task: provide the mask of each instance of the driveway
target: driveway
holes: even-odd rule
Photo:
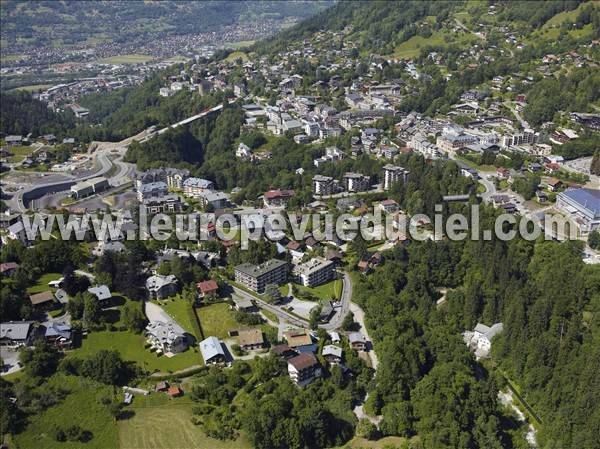
[[[355,322],[359,323],[361,327],[360,332],[365,336],[368,341],[373,342],[369,335],[364,321],[364,312],[358,305],[354,303],[350,303],[350,310],[353,314]],[[378,359],[376,353],[372,347],[367,353],[370,359],[373,369],[377,371],[378,365]]]
[[[147,317],[149,321],[160,321],[166,323],[171,323],[175,324],[179,326],[179,324],[160,306],[152,302],[146,301],[145,304],[145,312]]]

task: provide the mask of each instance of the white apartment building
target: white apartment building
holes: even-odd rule
[[[393,184],[401,180],[405,183],[407,182],[410,171],[403,168],[404,167],[397,166],[390,164],[388,164],[383,167],[383,187],[385,190],[389,190]]]
[[[298,283],[307,287],[313,287],[329,281],[333,278],[334,270],[334,262],[321,257],[316,257],[306,262],[296,265],[293,270],[293,273]]]
[[[192,177],[187,179],[183,183],[183,191],[184,195],[191,197],[198,198],[207,191],[214,191],[214,185],[211,181],[204,179]]]
[[[367,191],[370,186],[370,177],[358,173],[348,172],[344,176],[344,187],[346,191],[351,192],[356,192]]]
[[[335,187],[336,185],[334,179],[331,177],[319,175],[315,175],[313,178],[313,190],[314,194],[319,195],[329,195],[335,193]]]

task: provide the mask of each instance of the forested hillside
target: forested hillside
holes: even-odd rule
[[[516,438],[511,444],[512,425],[496,408],[496,393],[505,383],[502,374],[519,387],[523,395],[543,421],[539,438],[542,448],[597,448],[600,413],[595,404],[599,404],[600,332],[597,315],[600,311],[600,269],[581,262],[579,242],[528,242],[519,239],[509,242],[414,242],[406,249],[398,249],[387,255],[385,267],[359,283],[358,300],[365,309],[381,363],[375,388],[370,394],[368,404],[372,411],[383,414],[382,431],[387,434],[420,435],[425,447],[482,448],[519,447]],[[483,371],[468,354],[460,334],[480,322],[490,324],[503,321],[505,330],[494,345],[494,363],[500,369]],[[439,288],[449,288],[444,306],[436,307]],[[488,224],[494,213],[485,209],[484,219]]]
[[[61,114],[53,112],[43,102],[33,99],[30,93],[18,92],[3,93],[0,105],[0,132],[7,134],[26,135],[31,132],[34,136],[52,133],[61,137],[65,137],[72,131],[75,126],[75,118],[73,114],[69,112]]]
[[[426,37],[431,36],[432,31],[439,29],[448,21],[453,19],[452,13],[467,11],[474,16],[483,14],[487,6],[484,2],[438,2],[403,0],[400,1],[341,2],[290,29],[280,33],[267,41],[268,45],[261,44],[256,48],[263,53],[284,48],[286,42],[302,39],[319,30],[340,31],[350,26],[354,33],[350,37],[359,37],[361,50],[379,54],[392,53],[395,47],[415,35]],[[575,10],[585,0],[561,1],[528,1],[497,2],[503,8],[495,20],[499,22],[517,22],[523,26],[525,32],[532,32],[560,12]],[[435,23],[430,27],[419,27],[417,22],[428,16],[436,17]],[[583,19],[586,23],[593,18],[587,16]]]

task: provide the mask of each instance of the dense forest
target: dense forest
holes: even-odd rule
[[[521,393],[543,421],[539,438],[543,448],[596,448],[600,422],[599,404],[600,384],[596,374],[600,366],[600,333],[597,316],[600,311],[600,269],[582,262],[580,242],[531,242],[515,239],[511,241],[415,242],[387,253],[384,268],[359,281],[357,302],[364,307],[380,361],[376,384],[366,405],[372,412],[384,414],[381,429],[384,434],[420,435],[426,447],[520,447],[511,420],[502,414],[496,402],[497,390],[505,387],[506,379],[519,386]],[[468,353],[460,335],[465,329],[472,329],[478,321],[489,325],[503,321],[505,329],[493,345],[493,364],[477,365]],[[427,176],[411,177],[406,190],[415,188],[420,192],[435,192],[435,184],[417,179],[444,179],[429,170]],[[487,206],[481,210],[481,229],[490,228],[497,212]],[[410,208],[412,198],[400,189],[396,197],[404,208]],[[441,288],[448,289],[445,304],[435,307]],[[453,205],[443,213],[462,212],[469,216],[463,205]]]
[[[55,134],[58,138],[67,137],[75,137],[78,142],[89,142],[93,140],[106,141],[118,141],[136,134],[152,126],[164,127],[197,113],[208,107],[212,107],[222,102],[231,95],[231,91],[221,91],[201,97],[184,90],[169,98],[160,97],[157,93],[166,76],[179,66],[175,66],[151,77],[141,85],[108,92],[90,94],[81,98],[80,104],[91,109],[91,114],[84,120],[76,120],[70,110],[58,113],[48,108],[46,104],[36,99],[29,93],[16,91],[3,93],[0,114],[0,133],[26,135],[30,133],[35,137],[50,133]]]
[[[537,127],[543,123],[553,120],[557,112],[561,111],[590,112],[590,104],[600,100],[600,69],[586,69],[580,68],[574,70],[567,75],[563,75],[558,78],[547,78],[539,81],[528,91],[527,104],[523,112],[524,118],[531,124]]]
[[[34,136],[39,136],[52,133],[59,137],[64,137],[71,136],[75,125],[75,117],[70,111],[60,114],[54,112],[48,108],[46,104],[38,100],[32,98],[30,93],[16,91],[8,93],[2,93],[2,100],[0,103],[0,131],[8,135],[13,134],[25,136],[31,132]]]

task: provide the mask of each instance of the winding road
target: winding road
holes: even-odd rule
[[[92,142],[88,149],[88,154],[93,158],[94,166],[100,168],[92,172],[81,176],[63,179],[59,181],[49,181],[43,180],[28,187],[18,190],[8,202],[10,208],[20,213],[26,213],[29,209],[29,202],[46,194],[67,190],[76,183],[97,177],[104,176],[112,170],[113,166],[117,167],[116,172],[108,177],[109,184],[114,187],[119,186],[130,180],[135,169],[135,165],[124,162],[123,158],[130,143],[134,140],[142,142],[167,131],[192,122],[224,108],[222,103],[218,105],[166,127],[156,131],[153,127],[146,129],[135,135],[118,142]],[[113,160],[109,159],[112,154],[118,156]],[[230,99],[229,104],[233,103],[236,99]]]

